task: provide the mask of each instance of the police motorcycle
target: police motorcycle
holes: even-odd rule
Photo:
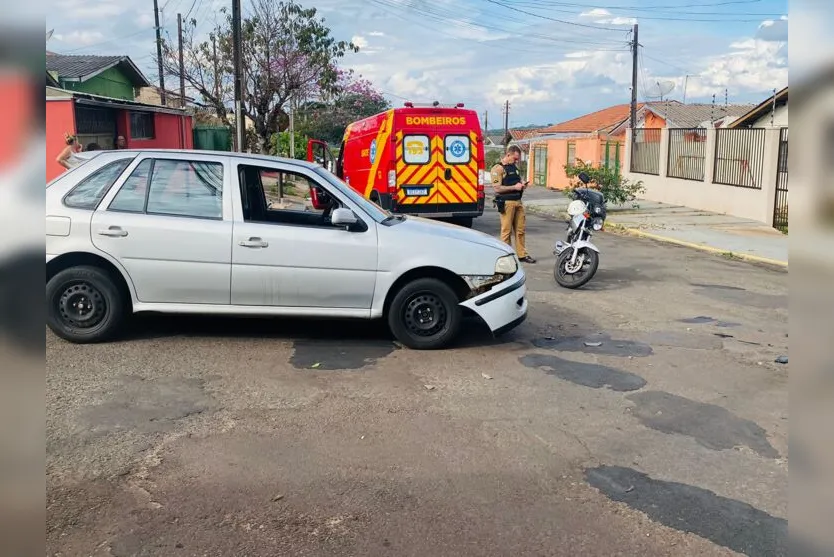
[[[553,251],[557,258],[554,270],[554,278],[560,286],[571,289],[580,288],[592,279],[598,269],[599,261],[599,249],[589,241],[594,232],[602,230],[607,213],[604,197],[600,192],[586,188],[579,188],[573,191],[573,200],[568,207],[568,217],[567,242],[557,241]],[[586,186],[590,181],[589,176],[583,172],[577,176]]]

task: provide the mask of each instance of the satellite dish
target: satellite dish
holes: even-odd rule
[[[668,95],[676,86],[675,82],[671,81],[656,81],[647,88],[646,95],[647,98],[663,100],[664,96]]]

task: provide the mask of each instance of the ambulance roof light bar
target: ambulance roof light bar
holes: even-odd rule
[[[414,103],[409,101],[404,103],[404,106],[408,108],[423,107],[430,107],[437,108],[441,107],[448,108],[464,108],[464,103],[458,103],[454,105],[441,105],[440,101],[435,101],[431,103]]]

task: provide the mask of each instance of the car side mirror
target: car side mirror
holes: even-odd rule
[[[358,218],[350,209],[344,208],[338,208],[333,211],[331,218],[331,223],[335,226],[349,229],[358,223]]]

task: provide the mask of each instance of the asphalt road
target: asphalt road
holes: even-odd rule
[[[596,555],[782,555],[787,553],[788,366],[774,363],[788,348],[787,273],[640,239],[603,234],[596,239],[603,252],[599,274],[583,291],[563,291],[553,281],[550,247],[565,225],[530,215],[527,244],[540,263],[527,266],[531,317],[515,331],[494,341],[475,323],[455,349],[429,353],[400,350],[380,327],[353,323],[306,323],[259,320],[152,317],[138,319],[123,341],[97,346],[74,346],[47,335],[47,544],[49,555],[133,556],[298,555],[495,556]],[[488,213],[475,227],[497,233],[497,215]]]

